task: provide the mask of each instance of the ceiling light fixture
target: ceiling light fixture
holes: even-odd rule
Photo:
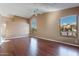
[[[33,11],[35,16],[37,16],[39,9],[38,10],[37,8]]]

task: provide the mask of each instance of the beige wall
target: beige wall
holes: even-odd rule
[[[37,36],[49,39],[59,41],[67,42],[68,43],[79,44],[79,40],[78,42],[79,38],[79,35],[77,38],[69,37],[64,37],[60,36],[59,32],[60,34],[59,27],[59,21],[61,17],[71,15],[78,15],[79,13],[79,7],[74,7],[76,8],[64,9],[66,10],[52,12],[46,13],[39,15],[35,18],[37,18],[37,32],[33,33],[30,34],[36,36]],[[34,17],[34,16],[33,15],[33,17]],[[78,25],[79,25],[79,24],[78,23]],[[78,27],[79,29],[79,26]],[[78,34],[79,34],[79,33],[78,32]],[[77,41],[77,42],[76,43],[76,41]]]
[[[25,19],[16,17],[16,18],[9,19],[8,17],[8,21],[6,23],[6,38],[12,38],[25,37],[29,34],[29,25],[27,20]],[[13,19],[14,19],[14,20],[13,21]]]

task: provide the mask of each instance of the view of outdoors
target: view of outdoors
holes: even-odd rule
[[[32,32],[36,31],[37,27],[36,19],[34,18],[33,17],[31,24],[31,26]]]
[[[77,16],[76,15],[72,15],[70,16],[62,17],[60,21],[60,34],[64,36],[72,36],[76,37],[77,35]]]

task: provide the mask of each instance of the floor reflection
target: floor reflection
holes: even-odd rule
[[[62,56],[78,56],[79,54],[77,53],[79,52],[73,49],[70,49],[66,47],[61,46],[60,48],[59,46],[59,55]]]
[[[38,44],[37,39],[33,38],[31,38],[30,45],[30,54],[33,55],[37,55],[37,52],[38,48],[37,50]]]
[[[20,56],[79,56],[79,48],[77,47],[66,45],[58,43],[45,40],[37,38],[25,38],[27,37],[23,38],[18,38],[5,40],[5,39],[0,37],[0,55],[5,55]]]
[[[5,38],[1,37],[0,38],[0,45],[4,43],[5,42],[11,41],[9,40],[5,40]]]

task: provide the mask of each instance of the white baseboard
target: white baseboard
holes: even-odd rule
[[[43,37],[35,36],[34,37],[40,38],[46,40],[57,42],[65,44],[74,46],[79,47],[79,45],[68,43],[60,41],[49,39]]]
[[[23,36],[13,37],[5,38],[8,39],[13,39],[17,38],[28,37],[30,35],[25,35],[27,36]]]

